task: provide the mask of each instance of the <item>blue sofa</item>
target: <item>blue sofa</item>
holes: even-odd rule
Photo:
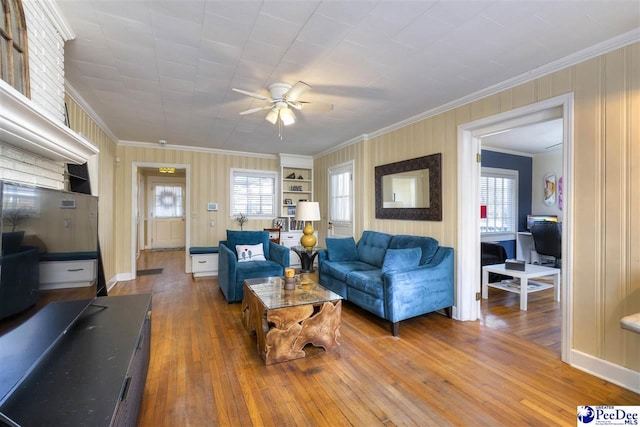
[[[354,238],[326,238],[326,249],[319,252],[319,280],[323,286],[337,293],[347,300],[382,318],[390,321],[392,335],[397,337],[400,321],[444,308],[448,317],[451,317],[451,308],[454,303],[454,261],[452,248],[439,246],[438,240],[428,237],[401,235],[393,235],[372,231],[365,231],[356,245]]]
[[[270,241],[268,231],[243,231],[227,230],[227,240],[220,241],[219,248],[219,261],[218,282],[221,290],[229,303],[241,301],[243,296],[243,283],[244,279],[280,276],[284,276],[284,269],[290,265],[289,249]],[[255,245],[261,242],[266,260],[248,261],[238,260],[236,245]]]

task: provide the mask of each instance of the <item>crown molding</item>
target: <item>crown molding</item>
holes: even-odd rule
[[[134,147],[149,149],[167,150],[171,149],[181,151],[196,152],[227,155],[232,156],[237,156],[259,158],[274,160],[278,158],[278,156],[271,154],[266,154],[251,152],[245,152],[229,150],[207,148],[191,146],[187,146],[167,144],[161,145],[158,143],[153,143],[136,141],[120,140],[117,146]]]
[[[56,29],[61,35],[65,42],[76,38],[76,34],[74,32],[58,6],[57,2],[50,0],[45,0],[39,2],[41,6],[45,11],[47,15],[51,20],[53,24]]]
[[[5,82],[0,79],[0,132],[0,141],[10,144],[52,160],[74,163],[84,163],[92,156],[99,153],[98,148],[81,135],[75,132],[56,119],[42,107],[26,97]]]

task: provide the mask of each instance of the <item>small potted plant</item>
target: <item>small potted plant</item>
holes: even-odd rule
[[[248,222],[248,217],[242,213],[241,213],[235,218],[237,223],[240,225],[241,231],[243,231],[244,224]]]

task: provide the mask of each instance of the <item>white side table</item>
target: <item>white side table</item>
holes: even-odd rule
[[[498,264],[494,265],[489,265],[482,267],[482,299],[488,299],[488,286],[519,294],[520,294],[520,309],[527,311],[527,297],[528,293],[538,292],[552,287],[555,288],[555,297],[556,301],[560,301],[560,269],[553,268],[530,264],[525,264],[525,271],[511,270],[505,268],[505,264]],[[514,283],[504,283],[500,282],[494,283],[488,283],[489,272],[505,275],[520,279],[519,285]],[[538,282],[534,284],[529,284],[529,279],[539,277],[545,277],[547,276],[554,276],[554,285]],[[523,293],[521,289],[527,289]]]

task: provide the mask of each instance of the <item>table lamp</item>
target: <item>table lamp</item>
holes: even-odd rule
[[[303,230],[303,235],[300,240],[301,245],[307,250],[311,250],[316,244],[316,238],[314,235],[314,231],[312,221],[317,221],[321,220],[318,202],[299,201],[296,206],[296,210],[295,221],[307,221]]]

